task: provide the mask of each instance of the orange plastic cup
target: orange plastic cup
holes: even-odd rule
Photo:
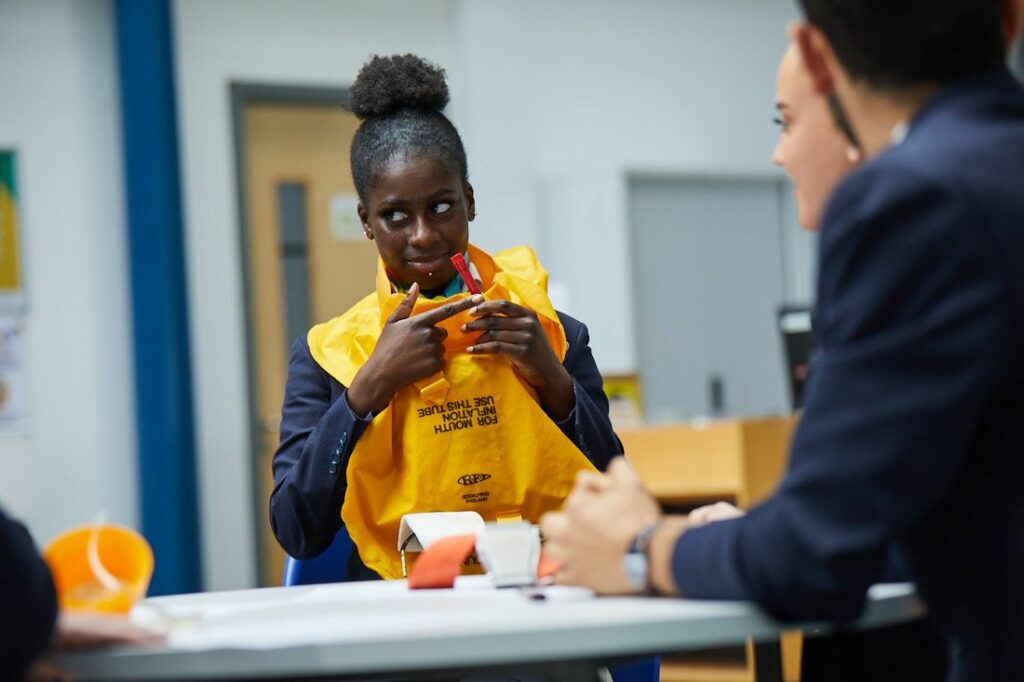
[[[154,559],[151,547],[143,536],[128,528],[114,525],[102,525],[76,528],[64,533],[49,544],[43,554],[53,576],[61,608],[71,611],[83,611],[113,613],[127,613],[137,601],[145,596],[154,569]],[[110,589],[96,576],[89,562],[88,551],[90,539],[98,527],[97,553],[103,568],[120,583],[117,589]]]

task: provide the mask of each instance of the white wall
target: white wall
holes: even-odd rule
[[[115,51],[110,3],[105,0],[5,0],[0,6],[0,147],[14,147],[18,153],[18,176],[28,295],[26,340],[31,419],[24,434],[0,434],[0,503],[27,522],[40,543],[71,526],[90,522],[105,508],[113,521],[137,526],[135,422]]]
[[[777,132],[772,125],[775,69],[785,45],[784,25],[796,15],[791,0],[558,0],[467,0],[459,4],[459,45],[465,92],[457,107],[466,142],[480,216],[474,227],[476,240],[490,247],[505,244],[511,236],[535,244],[553,277],[567,285],[570,302],[568,311],[588,323],[597,360],[605,373],[635,371],[626,174],[631,171],[662,171],[675,174],[774,174],[770,156]]]
[[[233,81],[334,86],[349,85],[363,62],[373,53],[416,52],[448,68],[455,98],[459,98],[455,43],[455,15],[452,3],[445,0],[416,1],[384,0],[373,1],[309,0],[300,3],[269,0],[177,0],[174,4],[179,119],[186,221],[194,382],[205,584],[208,590],[254,585],[256,576],[250,472],[243,296],[228,83]]]

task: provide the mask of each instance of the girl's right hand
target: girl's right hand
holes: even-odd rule
[[[414,283],[403,300],[387,320],[370,357],[356,375],[348,389],[348,404],[357,415],[376,414],[385,408],[399,389],[443,369],[444,341],[448,333],[435,325],[484,302],[484,296],[476,295],[415,316],[410,316],[420,291],[418,283]]]

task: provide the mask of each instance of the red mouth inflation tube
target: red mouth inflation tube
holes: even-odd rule
[[[455,253],[450,260],[463,280],[469,292],[474,295],[478,295],[483,294],[475,279],[471,275],[468,265],[464,257],[461,253]]]

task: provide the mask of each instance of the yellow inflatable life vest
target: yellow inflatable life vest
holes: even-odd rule
[[[347,488],[341,516],[364,564],[385,578],[402,578],[401,558],[396,546],[401,517],[412,512],[477,511],[488,521],[517,516],[536,523],[545,512],[558,509],[572,490],[577,472],[594,467],[541,408],[536,393],[501,355],[470,355],[464,351],[480,333],[463,333],[459,327],[473,318],[464,312],[439,324],[447,333],[444,371],[398,390],[388,407],[375,416],[358,441],[347,466]],[[312,328],[307,336],[312,357],[329,374],[347,387],[370,356],[385,321],[405,296],[394,291],[380,261],[375,291],[339,317]],[[535,311],[556,357],[562,362],[568,349],[565,332],[547,295],[547,274],[528,247],[516,247],[491,256],[470,245],[470,259],[480,275],[486,300],[507,300]],[[418,299],[411,315],[418,315],[469,295],[462,293],[447,299]]]

